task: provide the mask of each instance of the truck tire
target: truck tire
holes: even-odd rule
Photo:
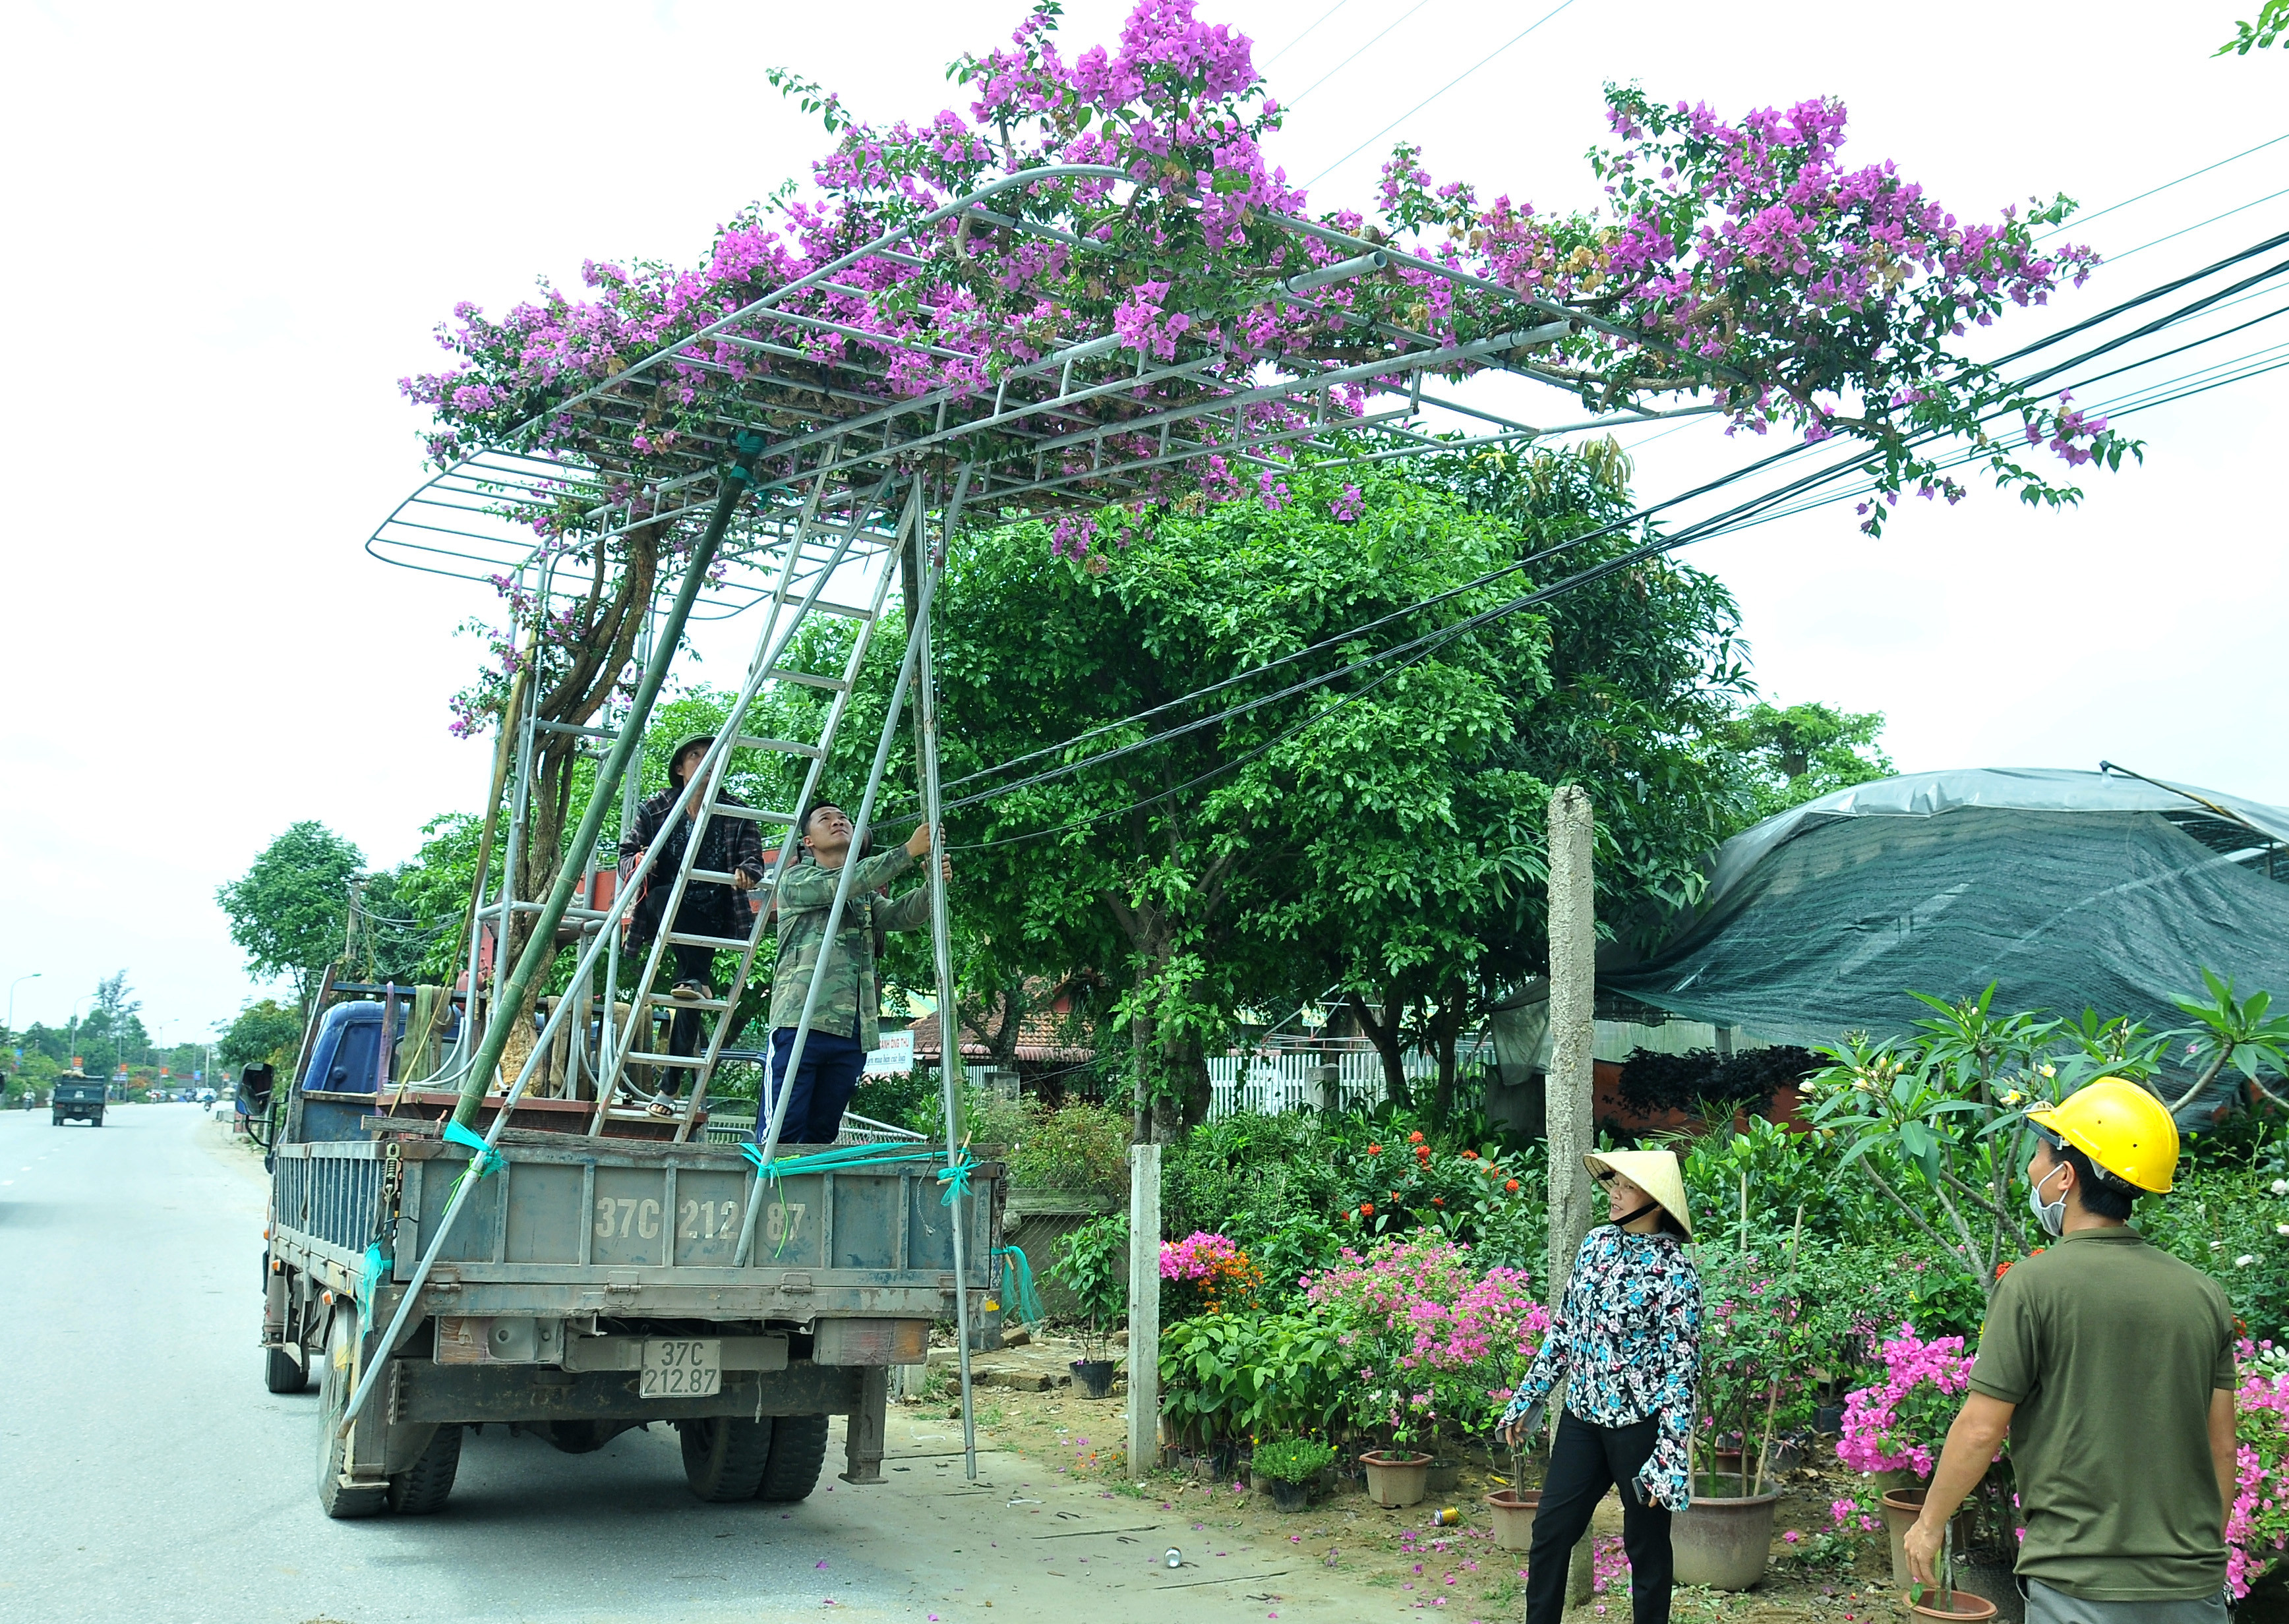
[[[455,1482],[464,1431],[461,1423],[440,1424],[433,1439],[411,1469],[390,1477],[387,1498],[390,1511],[405,1516],[427,1516],[443,1509]]]
[[[318,1495],[323,1511],[331,1518],[344,1519],[375,1516],[386,1508],[387,1486],[345,1488],[340,1480],[345,1461],[345,1443],[337,1435],[338,1423],[346,1412],[352,1389],[349,1351],[355,1344],[354,1316],[337,1314],[329,1327],[320,1373],[322,1400],[319,1409],[317,1451]]]
[[[682,1451],[689,1487],[698,1499],[710,1503],[733,1502],[754,1498],[762,1481],[772,1453],[774,1424],[771,1419],[754,1420],[738,1417],[708,1417],[680,1421]]]
[[[785,1503],[802,1501],[815,1490],[827,1450],[830,1416],[824,1414],[786,1415],[775,1419],[768,1461],[755,1493],[758,1500]]]
[[[273,1394],[299,1394],[307,1389],[310,1381],[304,1363],[284,1347],[271,1347],[265,1349],[265,1384],[267,1391]]]

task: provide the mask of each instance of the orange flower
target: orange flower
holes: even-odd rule
[[[1514,1177],[1506,1182],[1504,1187],[1507,1191],[1515,1192],[1519,1187],[1519,1182]]]
[[[1461,1152],[1461,1156],[1465,1159],[1478,1160],[1478,1153],[1474,1150],[1466,1149]]]
[[[1432,1206],[1442,1207],[1444,1205],[1443,1198],[1435,1197],[1432,1198]]]
[[[1418,1130],[1411,1133],[1409,1136],[1409,1143],[1421,1145],[1424,1141],[1424,1134]]]
[[[1372,1156],[1380,1154],[1382,1148],[1379,1144],[1371,1143],[1368,1149],[1368,1153]]]
[[[1363,1202],[1360,1209],[1361,1213],[1367,1215],[1374,1215],[1375,1206],[1372,1202]]]

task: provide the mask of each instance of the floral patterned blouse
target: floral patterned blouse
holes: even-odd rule
[[[1633,1234],[1608,1223],[1591,1230],[1577,1254],[1567,1290],[1530,1371],[1503,1412],[1504,1425],[1544,1400],[1559,1376],[1568,1378],[1564,1408],[1583,1421],[1603,1427],[1623,1427],[1654,1416],[1659,1422],[1655,1450],[1637,1479],[1643,1498],[1673,1510],[1683,1510],[1690,1499],[1689,1441],[1696,1408],[1702,1296],[1697,1275],[1682,1242],[1667,1234]]]

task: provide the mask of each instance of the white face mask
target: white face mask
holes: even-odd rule
[[[2046,1204],[2041,1196],[2041,1189],[2050,1174],[2030,1185],[2030,1206],[2046,1234],[2053,1238],[2061,1238],[2062,1231],[2066,1196],[2063,1189],[2056,1201]],[[2053,1174],[2064,1170],[2064,1163],[2053,1168]]]

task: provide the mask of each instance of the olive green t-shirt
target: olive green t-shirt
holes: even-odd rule
[[[2196,1599],[2218,1593],[2227,1579],[2221,1508],[2206,1426],[2213,1392],[2234,1388],[2234,1318],[2216,1282],[2149,1245],[2133,1230],[2110,1228],[2074,1233],[2010,1269],[1992,1298],[1969,1384],[1974,1390],[2016,1405],[2008,1433],[2024,1533],[2015,1571],[2084,1600],[2102,1603]]]

